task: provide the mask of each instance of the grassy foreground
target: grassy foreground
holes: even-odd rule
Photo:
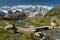
[[[16,34],[12,34],[7,32],[0,28],[0,40],[38,40],[36,39],[35,39],[32,32],[21,32]]]
[[[16,34],[9,33],[7,32],[3,29],[7,24],[8,22],[4,20],[0,20],[0,40],[38,40],[34,38],[33,33],[34,32],[26,32],[28,31],[25,32],[23,31]]]

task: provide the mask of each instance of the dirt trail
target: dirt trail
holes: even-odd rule
[[[27,28],[17,27],[18,31],[17,29],[18,32],[23,31],[35,31],[35,28]]]

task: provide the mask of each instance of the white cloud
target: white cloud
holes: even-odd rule
[[[18,6],[13,6],[10,8],[20,8],[25,9],[26,8],[33,7],[33,5],[16,5]]]
[[[16,9],[17,8],[21,8],[25,9],[23,8],[35,7],[36,5],[35,6],[31,5],[18,5],[14,6],[5,6],[1,7],[1,9],[4,8]],[[48,8],[49,10],[53,8],[53,7],[45,5],[39,5],[37,6],[41,6],[45,8]]]
[[[8,6],[2,6],[4,7],[0,7],[3,8],[12,8]]]

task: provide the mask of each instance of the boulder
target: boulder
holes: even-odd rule
[[[9,25],[5,27],[4,26],[4,30],[11,33],[16,33],[16,29],[17,30],[15,26],[13,25]]]

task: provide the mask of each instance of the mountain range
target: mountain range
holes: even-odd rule
[[[34,5],[36,6],[30,5],[19,5],[21,6],[16,6],[8,7],[6,6],[2,7],[0,11],[1,11],[7,14],[11,13],[11,14],[16,12],[17,11],[24,12],[26,15],[28,17],[37,16],[35,15],[39,16],[37,15],[42,16],[44,16],[48,11],[52,9],[52,7],[48,6]]]

